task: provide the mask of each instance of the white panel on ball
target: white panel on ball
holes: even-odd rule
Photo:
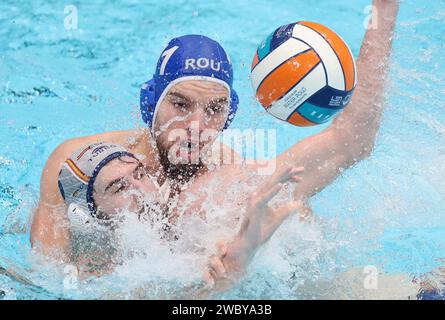
[[[300,38],[311,46],[320,57],[326,67],[326,70],[328,78],[328,84],[332,87],[339,90],[345,90],[345,81],[342,67],[339,60],[334,51],[326,40],[319,34],[317,32],[306,26],[298,24],[296,24],[293,29],[293,37]]]

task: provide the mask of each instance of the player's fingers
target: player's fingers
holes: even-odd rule
[[[280,183],[273,186],[269,189],[260,194],[256,194],[255,204],[257,208],[258,207],[265,206],[273,197],[277,195],[284,185]]]
[[[302,181],[304,179],[300,176],[296,175],[297,176],[292,176],[290,180],[293,182],[297,182],[297,183]]]
[[[209,265],[211,269],[215,274],[216,278],[224,277],[226,273],[226,271],[225,267],[220,258],[215,256],[216,257],[212,257],[209,262]]]
[[[206,283],[206,285],[210,286],[214,286],[215,282],[214,278],[211,274],[210,271],[206,271],[204,274],[203,278],[205,283]]]
[[[258,195],[259,194],[263,194],[265,193],[276,185],[285,183],[292,179],[293,177],[301,175],[304,171],[304,167],[287,167],[281,171],[273,176],[257,190]]]
[[[227,252],[227,246],[225,242],[226,241],[221,240],[219,241],[218,241],[216,245],[217,249],[217,254],[222,258],[224,258],[226,256]]]

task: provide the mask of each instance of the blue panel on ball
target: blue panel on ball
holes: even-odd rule
[[[331,109],[340,110],[344,108],[349,102],[352,96],[354,90],[348,91],[338,90],[328,86],[326,86],[308,99],[307,102],[318,106],[322,106]]]
[[[271,40],[270,45],[270,51],[274,50],[287,40],[292,37],[293,28],[295,24],[295,23],[291,24],[290,24],[279,27],[281,28],[276,29]]]
[[[300,106],[297,110],[298,113],[307,119],[315,123],[319,124],[324,123],[328,121],[336,114],[341,110],[337,109],[330,109],[317,106],[312,104],[308,102],[305,102],[304,104]]]
[[[258,48],[258,56],[260,61],[266,56],[270,53],[270,44],[274,33],[271,33],[260,45]]]

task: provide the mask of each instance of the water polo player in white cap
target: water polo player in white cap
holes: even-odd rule
[[[147,210],[147,199],[151,199],[150,208],[159,206],[160,196],[160,188],[155,180],[148,175],[143,165],[133,154],[126,151],[122,146],[108,143],[96,143],[82,148],[73,153],[65,162],[59,174],[58,184],[60,192],[68,207],[71,207],[70,213],[81,211],[87,215],[83,220],[78,214],[77,221],[84,220],[88,217],[100,220],[109,220],[122,209],[126,209],[130,212],[141,213]]]

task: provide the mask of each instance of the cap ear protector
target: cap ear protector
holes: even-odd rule
[[[143,84],[140,90],[140,110],[143,122],[147,124],[151,129],[154,114],[155,106],[155,98],[154,79],[151,79]]]
[[[150,128],[153,126],[153,119],[156,106],[155,89],[155,82],[153,78],[143,84],[140,91],[140,108],[142,119]],[[237,93],[232,87],[230,90],[230,101],[228,117],[225,124],[223,129],[227,129],[230,125],[234,117],[238,107],[239,99]]]

